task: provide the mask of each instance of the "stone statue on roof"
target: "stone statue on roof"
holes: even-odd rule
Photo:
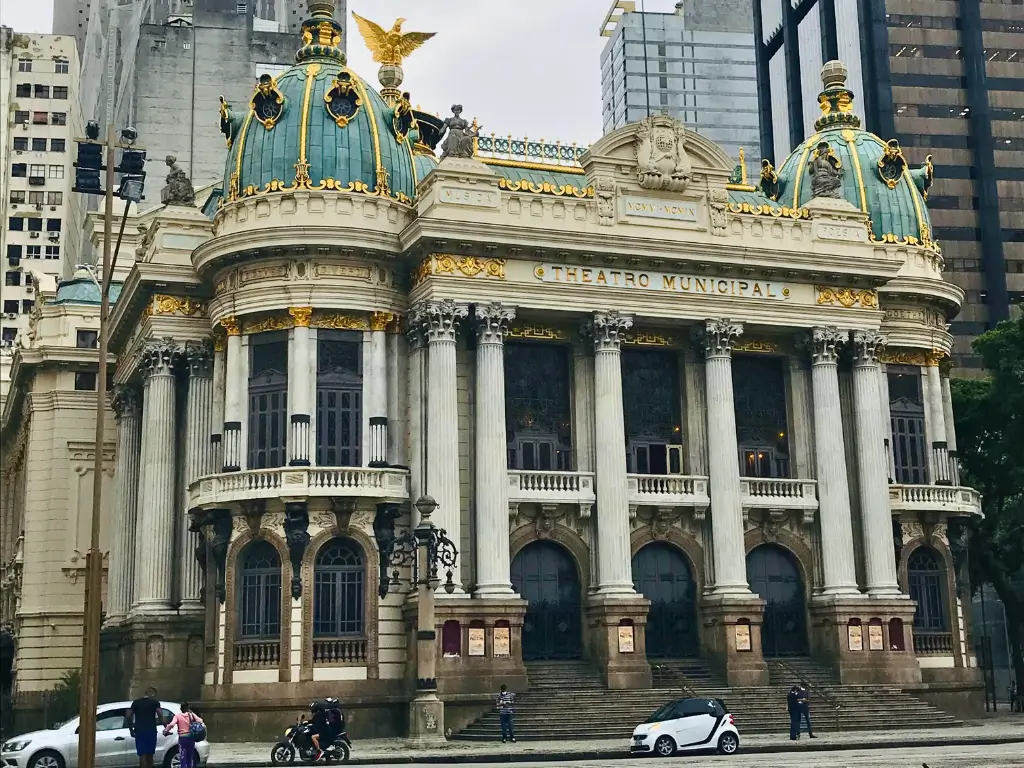
[[[841,162],[827,142],[821,141],[814,152],[808,169],[812,177],[812,193],[814,198],[843,198],[842,189],[843,167]]]
[[[166,205],[172,205],[195,206],[195,192],[191,181],[183,170],[177,166],[176,157],[169,154],[164,161],[170,170],[166,178],[167,183],[161,193],[161,202]]]
[[[474,130],[468,121],[461,116],[463,109],[462,105],[452,105],[452,116],[444,120],[444,128],[448,131],[442,147],[441,160],[449,157],[470,159],[475,156],[474,141],[479,135],[479,127]]]

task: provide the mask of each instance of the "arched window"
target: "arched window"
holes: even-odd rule
[[[365,579],[364,556],[358,544],[350,539],[336,538],[325,545],[316,558],[314,577],[314,636],[322,638],[361,636],[364,632],[365,616],[365,603],[364,599]]]
[[[909,589],[911,598],[917,602],[914,623],[915,630],[932,631],[947,631],[949,627],[947,612],[945,607],[943,583],[945,579],[945,573],[939,555],[931,547],[920,547],[911,553],[908,562]]]
[[[240,557],[239,586],[239,624],[238,634],[240,639],[276,639],[280,636],[281,622],[281,564],[277,551],[271,543],[260,539],[248,545]]]

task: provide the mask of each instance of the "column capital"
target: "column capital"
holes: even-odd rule
[[[307,328],[311,326],[311,319],[313,311],[313,307],[288,307],[288,313],[293,319],[295,327],[302,327]]]
[[[592,321],[586,325],[586,329],[593,339],[595,351],[619,350],[623,334],[633,327],[634,320],[632,315],[624,314],[613,310],[611,311],[594,313]]]
[[[887,337],[873,329],[864,331],[854,331],[853,336],[853,352],[855,365],[874,366],[878,364],[880,353],[887,343]]]
[[[213,350],[210,340],[188,341],[184,347],[184,355],[190,376],[198,376],[207,377],[212,376],[212,362]]]
[[[732,352],[732,346],[735,341],[743,332],[744,328],[742,323],[734,322],[726,318],[720,319],[706,319],[703,331],[703,338],[706,357],[730,357]]]
[[[946,356],[944,352],[937,350],[933,350],[933,351],[925,354],[925,367],[940,367]]]
[[[153,339],[145,342],[140,353],[141,363],[145,377],[162,374],[171,374],[175,365],[179,362],[183,350],[171,337],[161,339]]]
[[[813,329],[811,336],[811,351],[813,364],[836,364],[838,360],[838,347],[848,342],[849,338],[849,332],[840,330],[834,326],[826,326]]]
[[[454,302],[451,298],[442,300],[428,300],[416,305],[410,317],[410,327],[414,324],[420,328],[428,342],[449,341],[455,341],[459,322],[468,316],[468,305]]]
[[[241,324],[239,320],[236,316],[227,316],[219,319],[219,325],[223,327],[227,336],[241,336]]]
[[[475,305],[475,317],[477,324],[478,342],[483,343],[493,343],[502,344],[509,325],[516,315],[516,308],[506,306],[499,302],[492,302],[484,305]]]
[[[139,417],[141,410],[141,395],[136,387],[125,384],[115,385],[112,392],[111,405],[118,421],[127,417]]]
[[[369,322],[371,331],[382,332],[386,330],[390,324],[394,321],[395,317],[394,313],[382,312],[373,312],[370,316]]]

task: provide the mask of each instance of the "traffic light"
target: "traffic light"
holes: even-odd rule
[[[75,185],[72,191],[81,193],[101,195],[105,193],[101,181],[101,171],[106,170],[103,161],[103,144],[86,141],[78,142],[78,151],[77,160],[74,164],[76,169]]]
[[[137,202],[144,198],[142,194],[146,175],[145,167],[146,151],[127,148],[122,151],[120,162],[114,171],[121,174],[120,186],[115,194],[122,199]]]

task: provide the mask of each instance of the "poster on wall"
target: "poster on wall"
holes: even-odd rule
[[[468,655],[471,657],[480,657],[485,656],[485,629],[481,627],[470,627],[468,630]]]
[[[510,628],[498,626],[493,629],[493,653],[495,657],[506,657],[511,655],[510,642]]]
[[[874,651],[883,650],[884,648],[882,625],[873,624],[869,626],[869,650]]]
[[[618,649],[619,653],[634,653],[634,627],[631,625],[618,626]]]
[[[737,651],[742,651],[746,652],[752,650],[749,624],[737,624],[734,629],[735,643]]]
[[[863,651],[863,627],[858,624],[852,624],[848,626],[849,651]]]

